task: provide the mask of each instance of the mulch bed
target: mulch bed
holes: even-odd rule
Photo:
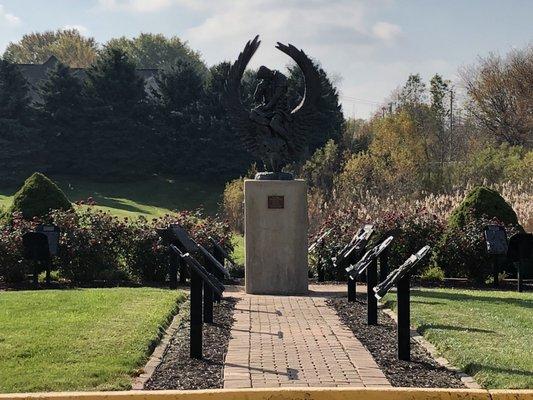
[[[332,298],[327,300],[329,305],[333,307],[345,325],[349,327],[355,335],[369,351],[392,385],[398,387],[424,387],[447,388],[461,388],[465,387],[458,376],[453,372],[439,365],[425,349],[411,338],[411,362],[397,360],[397,334],[396,323],[379,309],[378,314],[378,326],[366,326],[366,294],[358,294],[356,303],[349,303],[346,298]]]
[[[203,324],[203,360],[191,359],[189,355],[189,320],[183,320],[178,331],[171,341],[161,364],[157,367],[152,376],[145,385],[145,390],[172,389],[206,389],[223,387],[223,365],[225,356],[230,338],[230,330],[234,320],[233,315],[235,305],[237,301],[235,298],[224,298],[220,303],[214,305],[214,324]]]

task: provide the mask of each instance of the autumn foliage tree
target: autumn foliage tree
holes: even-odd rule
[[[506,142],[512,145],[523,145],[531,148],[533,144],[533,114],[532,110],[533,98],[533,45],[529,45],[525,49],[512,51],[505,57],[494,54],[479,59],[479,63],[462,71],[462,77],[468,94],[470,98],[470,111],[481,126],[487,130],[500,142]]]
[[[83,36],[77,29],[60,29],[55,31],[35,32],[24,35],[20,41],[14,43],[12,42],[8,45],[3,55],[3,58],[13,63],[28,64],[41,64],[48,60],[51,56],[54,56],[63,63],[73,68],[83,68],[87,67],[94,62],[97,56],[98,49],[97,44],[94,38],[90,38]]]

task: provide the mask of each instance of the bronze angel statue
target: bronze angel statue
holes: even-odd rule
[[[316,119],[316,103],[321,94],[320,77],[317,68],[305,53],[292,45],[285,45],[278,42],[276,48],[280,50],[292,58],[303,72],[305,83],[305,92],[299,105],[291,111],[289,108],[287,94],[287,79],[281,72],[262,66],[257,71],[258,84],[253,98],[258,105],[250,110],[243,105],[240,94],[241,80],[248,63],[260,45],[259,35],[252,40],[247,42],[244,49],[232,65],[226,83],[224,102],[232,126],[241,137],[245,148],[255,156],[263,161],[264,166],[269,172],[258,174],[255,179],[292,179],[292,175],[281,172],[283,166],[297,159],[305,148],[307,131],[313,124]]]

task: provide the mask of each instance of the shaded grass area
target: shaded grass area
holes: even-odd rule
[[[114,288],[109,289],[53,290],[34,291],[0,292],[0,392],[22,392],[76,390],[113,390],[130,388],[132,375],[144,364],[166,326],[186,296],[180,291],[151,288]]]
[[[533,388],[533,293],[521,293],[506,291],[438,289],[412,290],[412,308],[411,323],[453,364],[474,377],[478,383],[487,388]],[[395,307],[396,296],[388,294],[385,299],[389,306]]]
[[[224,182],[209,182],[189,180],[182,178],[174,180],[155,177],[151,179],[132,182],[93,182],[77,178],[59,177],[52,177],[72,202],[83,200],[92,197],[100,208],[118,216],[135,217],[141,215],[148,217],[157,217],[173,210],[192,210],[202,207],[209,214],[215,214],[218,210],[218,206],[224,187]],[[0,207],[8,208],[11,203],[12,196],[18,189],[17,187],[0,188]]]

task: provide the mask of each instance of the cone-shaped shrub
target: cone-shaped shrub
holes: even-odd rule
[[[519,225],[516,213],[513,209],[497,191],[481,186],[472,190],[451,214],[448,221],[450,228],[463,228],[472,220],[477,220],[484,216],[490,219],[496,218],[499,221],[507,225]]]
[[[43,216],[47,214],[52,210],[67,210],[73,207],[70,202],[63,192],[57,185],[44,175],[40,173],[35,173],[26,180],[21,188],[14,196],[13,202],[8,214],[12,216],[14,212],[20,212],[25,220]]]

